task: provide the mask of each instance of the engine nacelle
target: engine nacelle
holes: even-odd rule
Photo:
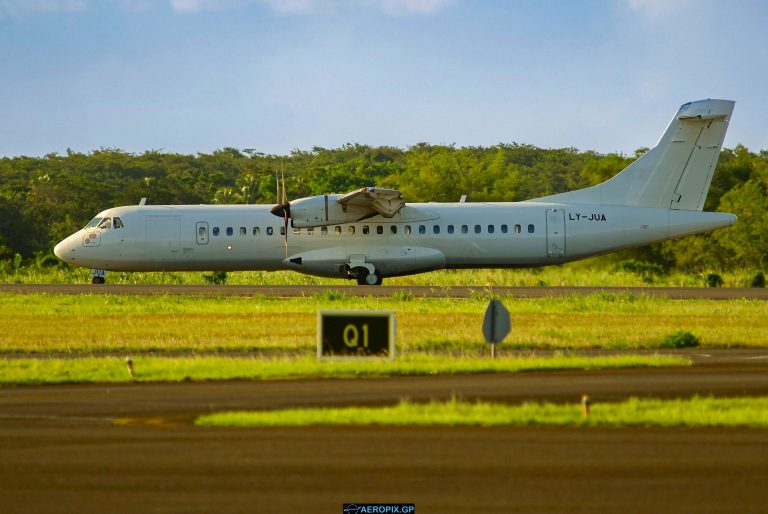
[[[292,226],[296,228],[303,228],[351,223],[376,215],[377,211],[370,207],[346,204],[342,205],[337,200],[344,195],[336,194],[321,195],[303,198],[290,202],[289,215],[292,221]]]

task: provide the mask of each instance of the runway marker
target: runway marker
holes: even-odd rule
[[[590,398],[588,394],[583,394],[581,399],[581,403],[583,410],[584,417],[587,418],[589,417],[591,402]]]
[[[132,359],[130,357],[126,357],[125,361],[127,366],[127,367],[131,380],[135,380],[134,368]]]

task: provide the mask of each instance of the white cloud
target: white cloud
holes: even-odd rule
[[[191,14],[209,11],[225,11],[259,5],[277,13],[286,14],[305,14],[338,10],[347,10],[371,8],[393,15],[422,14],[430,14],[438,11],[457,0],[166,0],[174,12]],[[21,19],[31,15],[49,13],[82,11],[87,9],[94,0],[0,0],[0,19]],[[107,0],[120,9],[132,11],[148,11],[157,5],[155,0]],[[644,0],[628,0],[632,2],[640,2]]]
[[[293,14],[309,13],[317,10],[322,7],[333,7],[332,2],[325,2],[318,0],[260,0],[261,3],[265,4],[272,10],[280,13]]]
[[[202,11],[217,10],[224,10],[235,7],[243,2],[238,2],[230,0],[170,0],[170,4],[174,11],[185,13],[194,13]]]
[[[389,13],[399,14],[404,13],[416,13],[427,14],[437,12],[454,1],[452,0],[376,0],[374,3],[382,10]]]
[[[87,5],[87,0],[0,0],[0,19],[20,19],[32,14],[76,11],[80,11],[86,9]]]
[[[249,5],[262,5],[277,13],[292,14],[304,14],[332,10],[372,7],[390,14],[427,14],[436,12],[455,0],[169,0],[172,8],[176,11],[182,13],[191,13],[239,8]]]

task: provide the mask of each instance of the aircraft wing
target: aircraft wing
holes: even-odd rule
[[[387,218],[393,217],[405,204],[401,191],[396,190],[372,187],[365,187],[358,190],[340,196],[337,201],[345,211],[350,207],[360,207],[374,210],[379,214]]]

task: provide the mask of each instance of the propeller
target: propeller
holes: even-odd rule
[[[285,257],[287,260],[288,256],[288,227],[290,215],[290,203],[287,198],[287,194],[285,184],[285,176],[282,162],[281,164],[282,194],[281,198],[281,189],[280,182],[277,178],[277,171],[275,172],[276,176],[276,188],[277,186],[276,198],[279,203],[270,210],[272,214],[283,218],[284,222],[283,231],[284,235]]]

